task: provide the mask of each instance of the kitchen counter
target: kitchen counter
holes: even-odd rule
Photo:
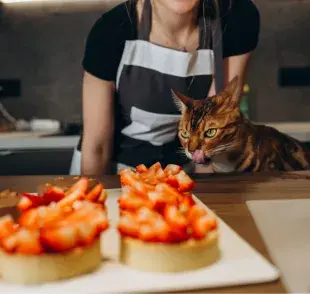
[[[63,135],[43,136],[33,135],[35,136],[15,136],[11,138],[7,137],[0,137],[0,151],[27,150],[33,149],[37,150],[56,149],[74,149],[77,145],[79,140],[79,136],[67,136]],[[306,142],[310,142],[310,122],[300,123],[258,123],[261,124],[265,124],[269,126],[273,127],[284,133],[289,135],[301,141]]]
[[[30,137],[16,138],[18,137],[10,138],[0,138],[0,150],[4,151],[9,150],[25,150],[32,149],[40,150],[47,149],[73,149],[77,146],[80,136],[55,136],[47,137],[43,137]]]

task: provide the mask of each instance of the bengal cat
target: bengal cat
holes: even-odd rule
[[[310,169],[310,149],[300,142],[291,137],[280,132],[273,128],[263,125],[257,125],[246,119],[240,110],[241,88],[238,77],[235,77],[220,94],[201,100],[195,100],[176,92],[172,91],[173,96],[182,113],[178,134],[181,143],[187,157],[200,164],[211,164],[214,172],[248,172],[271,171],[289,171]]]

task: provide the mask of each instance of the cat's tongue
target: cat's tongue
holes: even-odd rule
[[[192,161],[196,163],[201,163],[201,164],[205,162],[205,155],[203,151],[204,150],[197,150],[193,153],[192,157]]]

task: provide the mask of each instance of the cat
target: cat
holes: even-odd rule
[[[181,112],[181,119],[179,124],[178,135],[181,144],[187,157],[197,164],[211,164],[214,173],[235,172],[287,171],[306,170],[310,169],[310,149],[304,144],[293,138],[280,132],[274,128],[263,125],[254,124],[244,116],[240,109],[240,104],[242,89],[237,75],[225,88],[222,92],[217,95],[200,100],[194,99],[172,90],[173,98]]]

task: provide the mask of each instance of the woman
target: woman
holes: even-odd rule
[[[83,85],[83,137],[75,153],[70,174],[98,175],[118,170],[125,166],[135,166],[141,163],[150,165],[158,161],[164,165],[170,163],[180,164],[185,168],[192,168],[191,162],[180,152],[177,136],[177,128],[180,114],[172,98],[171,88],[196,99],[201,99],[209,95],[213,95],[236,75],[244,79],[248,62],[252,52],[257,45],[259,32],[259,14],[252,0],[169,0],[131,0],[119,5],[102,16],[94,25],[87,40],[83,66],[85,71]]]

